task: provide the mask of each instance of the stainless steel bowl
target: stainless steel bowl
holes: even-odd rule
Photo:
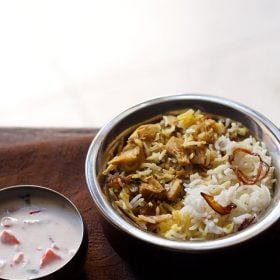
[[[94,201],[103,217],[112,225],[129,236],[160,248],[184,253],[209,252],[227,248],[241,244],[258,236],[276,224],[280,217],[280,132],[274,124],[261,114],[239,103],[227,99],[211,96],[192,94],[184,94],[158,98],[142,103],[131,108],[118,115],[102,128],[92,142],[89,149],[86,161],[86,177],[89,190]],[[271,204],[265,213],[257,223],[240,232],[216,240],[202,241],[176,241],[168,240],[151,233],[143,231],[130,222],[128,218],[116,212],[102,190],[102,185],[99,179],[98,175],[106,162],[108,149],[112,148],[112,144],[117,137],[131,131],[130,128],[168,112],[187,108],[192,108],[199,109],[204,112],[215,114],[231,118],[242,123],[249,128],[256,137],[260,139],[265,143],[273,161],[273,164],[276,168],[277,183],[275,187],[275,193]]]

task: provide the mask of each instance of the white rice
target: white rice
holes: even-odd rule
[[[215,201],[224,206],[234,203],[237,207],[231,211],[227,218],[228,223],[233,225],[235,231],[243,223],[245,219],[250,219],[254,217],[258,218],[260,214],[267,208],[271,201],[272,187],[274,181],[271,174],[267,176],[262,181],[252,185],[247,185],[240,183],[229,162],[227,161],[215,168],[207,171],[207,177],[203,178],[197,173],[190,176],[190,183],[184,184],[186,193],[184,200],[184,206],[180,211],[183,213],[188,213],[192,218],[193,225],[188,229],[192,231],[204,225],[204,230],[215,235],[222,235],[226,232],[226,228],[220,227],[216,223],[221,219],[221,215],[217,213],[206,203],[205,199],[201,195],[201,191],[214,196]],[[222,135],[215,143],[215,148],[219,148],[221,151],[225,151],[226,155],[230,155],[235,148],[242,148],[247,149],[252,152],[260,154],[263,160],[270,165],[272,159],[267,154],[264,144],[257,142],[251,137],[237,143]],[[249,161],[255,160],[252,157],[247,159]],[[255,164],[253,161],[248,163]]]

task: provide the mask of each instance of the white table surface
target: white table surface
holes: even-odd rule
[[[147,0],[135,1],[131,0],[69,1],[21,1],[0,1],[0,126],[81,127],[100,127],[124,109],[137,103],[155,97],[180,93],[202,93],[227,97],[243,103],[264,114],[280,127],[279,110],[280,98],[280,1],[274,0],[195,0],[191,1],[177,0]]]

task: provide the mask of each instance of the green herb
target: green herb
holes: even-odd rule
[[[40,272],[36,269],[27,269],[27,272],[33,274],[37,274]]]

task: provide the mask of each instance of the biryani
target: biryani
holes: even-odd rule
[[[231,119],[204,113],[198,110],[186,109],[183,113],[165,115],[158,122],[141,125],[134,130],[125,141],[120,141],[117,152],[109,159],[103,172],[104,182],[104,192],[116,209],[122,212],[141,228],[171,240],[207,240],[214,239],[240,231],[257,222],[270,203],[273,196],[273,186],[275,182],[274,169],[271,158],[263,142],[255,138],[244,125]]]

